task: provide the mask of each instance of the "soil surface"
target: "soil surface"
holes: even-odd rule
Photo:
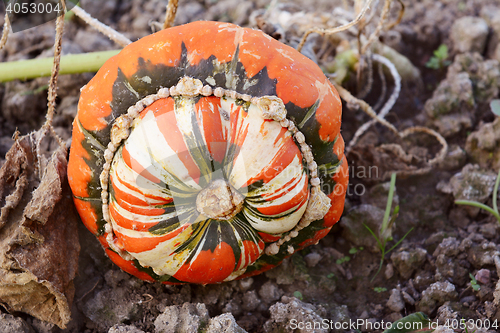
[[[259,276],[217,285],[191,285],[169,286],[144,282],[123,272],[107,258],[97,240],[80,222],[78,231],[81,248],[71,321],[64,330],[23,313],[9,313],[0,307],[1,323],[12,332],[264,332],[381,332],[380,323],[392,322],[416,312],[424,312],[444,332],[454,332],[442,325],[459,323],[461,319],[473,321],[478,332],[499,331],[500,319],[500,225],[493,215],[473,207],[455,205],[457,199],[473,200],[492,206],[492,193],[500,162],[500,120],[491,110],[490,101],[500,98],[500,3],[496,0],[401,0],[406,9],[400,24],[381,32],[376,43],[390,46],[392,56],[385,54],[396,66],[402,78],[399,98],[385,118],[400,131],[412,126],[426,126],[439,132],[449,145],[446,157],[423,175],[407,175],[431,160],[441,149],[439,142],[429,135],[416,135],[401,143],[384,125],[371,125],[348,154],[350,182],[343,218],[320,243],[293,255],[280,266]],[[201,20],[214,20],[261,28],[275,38],[295,47],[307,27],[334,27],[354,19],[352,1],[278,1],[271,3],[261,0],[180,0],[175,25]],[[47,77],[23,82],[18,80],[0,85],[0,162],[12,145],[15,130],[25,134],[38,129],[44,122],[47,97]],[[166,0],[82,0],[81,4],[90,14],[134,40],[149,34],[163,19]],[[0,51],[0,62],[51,56],[55,33],[53,21],[36,28],[12,34],[5,48]],[[93,77],[93,73],[60,76],[54,128],[70,147],[71,125],[76,114],[80,88]],[[329,37],[311,35],[303,50],[328,73],[339,73],[336,56],[351,48],[357,49],[357,29]],[[116,49],[116,45],[75,17],[66,22],[63,43],[63,54]],[[410,171],[398,177],[393,202],[399,209],[386,250],[396,247],[383,258],[376,240],[364,225],[378,233],[384,216],[389,188],[389,176],[392,171]],[[361,98],[375,106],[382,94],[387,100],[395,85],[393,77],[373,66],[373,88]],[[358,128],[370,118],[352,105],[344,105],[342,131],[347,146]],[[356,75],[357,65],[345,65],[348,75],[342,84],[354,95],[361,94],[367,80],[366,70],[358,81]],[[374,1],[375,14],[363,33],[368,37],[378,23],[383,1]],[[396,21],[401,5],[393,2],[387,25]],[[406,152],[403,157],[387,147],[396,144]],[[440,58],[433,53],[441,46],[447,52]]]

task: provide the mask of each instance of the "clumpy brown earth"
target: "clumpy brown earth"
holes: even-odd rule
[[[341,323],[364,322],[361,326],[344,326],[335,332],[382,331],[370,328],[368,323],[392,322],[415,312],[424,312],[434,322],[456,324],[459,319],[473,320],[477,325],[500,324],[500,243],[499,224],[493,216],[478,208],[454,205],[456,199],[474,200],[492,206],[493,187],[500,164],[500,119],[490,111],[489,101],[500,98],[500,5],[497,0],[403,0],[406,9],[401,23],[380,35],[379,40],[408,58],[397,66],[402,76],[402,92],[386,119],[401,130],[411,126],[426,126],[436,130],[448,141],[449,148],[446,158],[425,175],[398,178],[393,203],[399,205],[399,213],[387,249],[404,239],[384,260],[381,271],[376,275],[381,257],[376,241],[363,224],[377,231],[383,219],[389,186],[386,172],[418,166],[435,156],[440,147],[436,140],[422,134],[403,144],[409,159],[398,159],[380,147],[397,141],[382,125],[371,126],[348,155],[351,180],[343,218],[320,243],[294,255],[277,268],[259,276],[223,284],[203,286],[196,285],[168,286],[143,282],[123,272],[106,257],[97,240],[80,223],[78,229],[81,248],[71,320],[66,331],[19,312],[10,314],[0,306],[0,331],[9,332],[293,332],[328,332],[327,326],[313,328],[314,323]],[[265,15],[268,1],[207,0],[201,1],[181,0],[175,24],[181,24],[201,19],[226,21],[245,26],[259,26],[275,38],[295,47],[306,26],[336,26],[352,19],[352,1],[277,1]],[[37,129],[43,124],[46,107],[46,77],[25,82],[15,81],[0,85],[0,155],[2,159],[13,143],[12,135],[17,128],[23,135]],[[135,40],[150,33],[155,21],[162,21],[166,1],[81,0],[82,6],[95,17]],[[53,22],[28,31],[13,34],[0,56],[2,62],[50,55],[55,33]],[[79,90],[93,74],[60,76],[54,129],[70,145],[71,123],[76,113]],[[63,44],[63,53],[78,53],[111,49],[117,47],[77,19],[66,22]],[[329,39],[312,35],[303,51],[327,71],[332,68],[335,55],[347,46],[341,40],[356,42],[355,34],[346,32]],[[347,144],[368,117],[344,104],[342,132]],[[440,44],[446,44],[449,55],[434,68],[425,67]],[[381,82],[375,71],[374,87],[363,99],[375,106],[381,91]],[[343,83],[354,95],[358,90],[354,74]],[[389,22],[395,21],[400,4],[394,2]],[[393,79],[386,79],[388,92],[393,89]],[[441,326],[440,332],[453,332]],[[345,16],[345,22],[338,20],[340,14]],[[379,14],[370,23],[376,25]]]

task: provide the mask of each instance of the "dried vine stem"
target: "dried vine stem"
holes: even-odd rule
[[[384,5],[382,11],[380,20],[376,28],[369,37],[367,41],[360,51],[360,55],[364,54],[372,43],[374,42],[384,27],[384,23],[385,23],[388,17],[391,3],[392,3],[392,0],[385,0]]]
[[[53,116],[54,116],[57,93],[57,84],[60,66],[61,55],[62,47],[62,38],[64,27],[64,14],[60,14],[57,18],[56,23],[56,32],[54,48],[54,59],[53,64],[48,90],[48,96],[46,120],[42,128],[52,128]],[[65,0],[60,0],[61,4],[63,8],[63,12],[66,12],[66,5]]]
[[[376,12],[374,9],[373,12],[372,10],[368,16],[367,16],[363,22],[361,22],[359,30],[362,31],[365,26],[368,25],[375,16]],[[379,2],[379,0],[375,0],[375,1],[373,4],[373,6],[374,8],[378,6]]]
[[[384,173],[384,179],[388,179],[391,173],[395,173],[399,176],[406,177],[418,175],[423,175],[428,173],[432,171],[434,166],[441,163],[445,158],[448,150],[448,146],[446,141],[440,134],[430,128],[417,126],[415,127],[408,128],[401,133],[401,140],[412,134],[422,132],[430,135],[435,137],[439,142],[442,146],[440,152],[431,160],[427,161],[427,165],[421,168],[412,170],[398,170]],[[403,159],[407,158],[411,158],[411,156],[406,154],[406,153],[400,145],[394,144],[384,144],[380,146],[385,150],[390,151],[397,156]]]
[[[340,96],[345,102],[349,104],[354,105],[360,108],[367,114],[375,120],[390,129],[394,133],[399,136],[398,130],[391,124],[384,119],[380,118],[373,110],[369,104],[362,100],[355,97],[347,90],[333,80],[330,80],[337,90]]]
[[[355,14],[359,14],[362,11],[363,7],[363,0],[354,0],[354,12]]]
[[[395,127],[384,119],[387,114],[392,108],[396,101],[399,95],[401,87],[401,78],[394,65],[386,58],[378,54],[374,54],[373,59],[381,64],[385,65],[389,70],[394,79],[395,89],[378,115],[373,110],[366,102],[355,97],[340,85],[333,80],[331,81],[338,91],[340,96],[349,104],[353,104],[359,107],[373,119],[366,123],[357,130],[349,145],[345,150],[347,155],[363,133],[376,121],[387,127],[401,139],[403,139],[412,134],[417,133],[425,133],[434,136],[442,146],[440,152],[432,159],[427,162],[427,166],[419,169],[410,171],[404,170],[396,171],[397,174],[406,176],[415,175],[422,175],[431,171],[434,166],[442,163],[446,156],[448,149],[448,145],[445,139],[437,132],[429,128],[419,126],[411,127],[399,133]],[[402,148],[398,146],[398,151],[403,153]],[[387,146],[394,146],[392,145],[384,145]]]
[[[37,157],[37,167],[40,179],[44,176],[42,173],[45,169],[44,165],[45,161],[42,157],[43,155],[41,151],[42,146],[41,143],[49,131],[61,147],[66,147],[63,141],[56,133],[52,125],[55,108],[57,93],[57,84],[60,66],[62,38],[64,27],[64,13],[66,13],[66,4],[65,0],[59,0],[63,9],[63,13],[58,15],[56,22],[56,33],[54,47],[54,60],[48,90],[47,107],[46,120],[44,124],[37,133],[36,147]]]
[[[357,85],[359,91],[357,95],[358,98],[362,99],[368,95],[372,88],[373,84],[373,59],[369,51],[368,54],[364,55],[359,58],[359,63],[357,73]],[[367,76],[366,83],[362,89],[359,89],[362,85],[362,71],[363,67],[367,69]],[[366,63],[366,68],[365,66]]]
[[[385,99],[385,98],[387,91],[387,84],[384,72],[383,71],[383,67],[380,63],[377,65],[378,69],[378,73],[381,83],[381,91],[379,95],[379,97],[376,103],[373,107],[374,110],[378,110],[382,105]]]
[[[405,6],[402,0],[396,0],[400,3],[401,7],[401,8],[399,12],[398,17],[395,22],[392,23],[387,25],[384,29],[386,30],[390,30],[391,29],[400,23],[403,17],[405,10]]]
[[[8,15],[9,14],[5,14],[5,18],[4,23],[2,34],[0,41],[0,50],[4,47],[7,41],[9,33],[11,29],[10,21]]]
[[[124,47],[131,43],[131,40],[122,34],[118,32],[112,28],[104,24],[98,20],[92,17],[84,10],[81,7],[75,6],[72,9],[75,15],[91,26],[95,29],[100,32],[119,45]]]
[[[367,0],[365,5],[356,18],[352,21],[348,23],[338,27],[329,29],[314,28],[307,31],[302,38],[297,48],[300,53],[304,45],[308,36],[313,33],[326,34],[334,34],[346,30],[360,22],[366,13],[369,7],[373,0]]]
[[[386,58],[378,54],[373,54],[373,60],[374,60],[384,65],[388,68],[390,72],[393,77],[395,86],[393,92],[382,109],[378,115],[379,119],[384,119],[387,114],[393,107],[399,95],[401,88],[401,78],[394,65]],[[358,140],[365,131],[378,120],[376,117],[360,127],[356,132],[353,138],[346,149],[346,153],[347,155],[357,142]]]
[[[77,300],[77,303],[80,302],[88,295],[98,286],[99,282],[101,282],[101,278],[98,278],[96,282],[93,287],[89,290],[82,296]]]
[[[378,24],[376,28],[368,38],[365,44],[362,47],[362,31],[369,21],[363,22],[360,26],[357,37],[360,60],[365,58],[364,54],[365,55],[369,49],[369,48],[378,37],[381,31],[397,25],[400,21],[404,12],[404,6],[402,7],[403,9],[400,13],[397,21],[391,24],[384,27],[385,22],[387,21],[392,0],[385,0],[380,19]],[[372,63],[369,61],[367,61],[368,69],[368,80],[366,85],[361,91],[358,95],[359,98],[363,98],[371,91],[373,80],[373,72]],[[357,74],[358,80],[358,88],[361,84],[361,74],[362,66],[358,66]],[[371,14],[369,19],[371,20],[375,11],[374,10]]]
[[[165,19],[163,26],[163,29],[169,28],[175,25],[174,24],[174,23],[177,10],[178,6],[178,0],[169,0],[167,7]]]
[[[412,134],[421,132],[426,133],[435,137],[439,142],[442,146],[442,148],[438,154],[432,159],[428,161],[429,166],[433,166],[441,163],[445,159],[448,149],[448,145],[446,141],[443,136],[437,132],[429,128],[420,126],[411,127],[406,129],[400,134],[402,138],[404,138]]]

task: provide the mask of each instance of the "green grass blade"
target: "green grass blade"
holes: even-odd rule
[[[392,227],[399,214],[399,205],[397,205],[393,211],[388,224],[387,227],[387,229],[392,229]],[[387,240],[392,240],[392,235],[391,238]]]
[[[381,260],[380,259],[379,267],[377,271],[374,275],[370,281],[371,282],[373,282],[376,277],[380,272],[383,266],[383,260],[384,262],[383,256]]]
[[[391,177],[390,186],[387,203],[383,221],[381,229],[381,234],[385,234],[385,230],[387,229],[391,210],[394,192],[395,191],[396,173],[392,173]]]
[[[494,186],[492,202],[493,202],[493,209],[497,214],[499,213],[497,204],[497,200],[498,190],[500,182],[500,169]],[[499,221],[500,223],[500,220]]]
[[[387,254],[397,247],[408,235],[414,228],[412,227],[396,244],[389,249],[386,253]]]
[[[377,236],[367,225],[363,223],[363,224],[365,227],[375,239],[377,242],[381,251],[383,251],[385,247],[385,243],[384,241],[384,245]]]
[[[500,214],[496,211],[490,207],[486,205],[475,201],[465,200],[457,200],[456,199],[455,204],[462,205],[467,205],[480,208],[490,213],[496,217],[496,218],[500,223]]]

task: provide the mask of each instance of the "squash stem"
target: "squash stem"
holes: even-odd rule
[[[53,58],[42,58],[40,59],[34,59],[0,63],[0,82],[8,82],[16,79],[25,80],[40,77],[50,76],[53,64]],[[113,50],[111,51],[93,52],[89,53],[68,55],[62,57],[60,65],[60,74],[75,74],[89,72],[95,72],[110,58],[120,52],[120,50]]]

